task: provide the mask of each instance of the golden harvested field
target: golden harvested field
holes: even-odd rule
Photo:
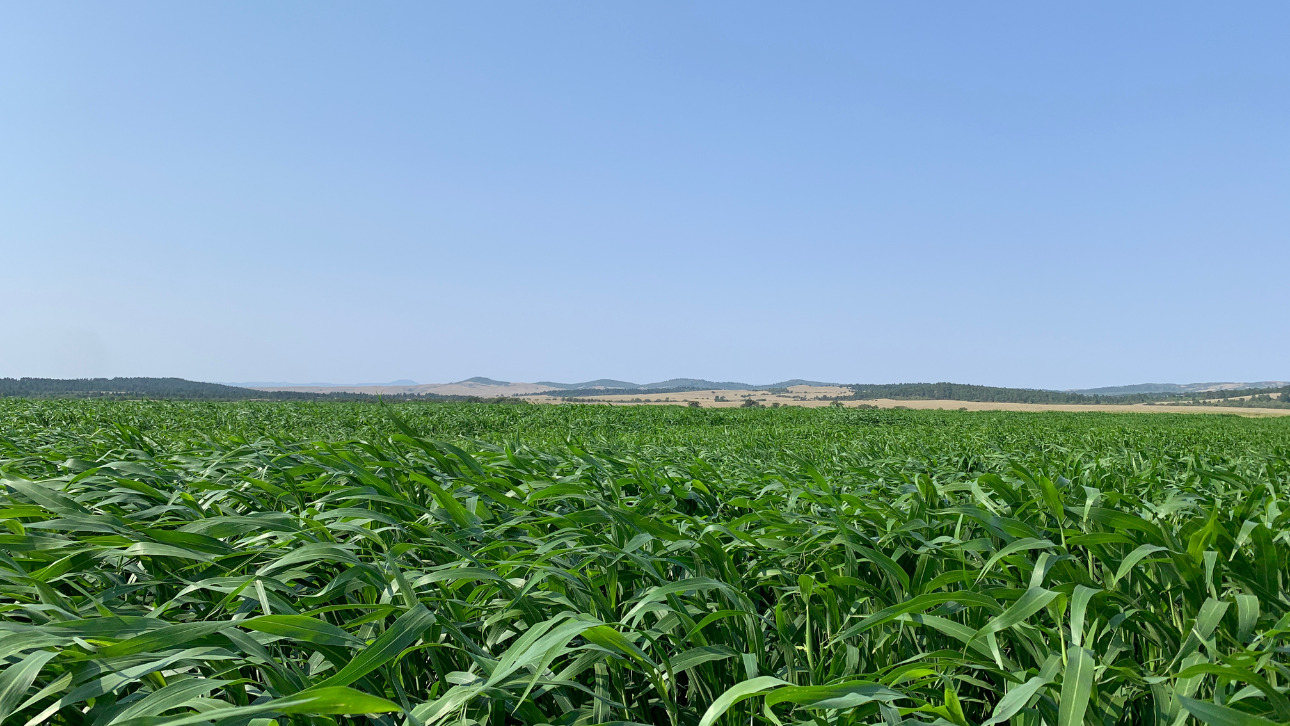
[[[687,404],[691,401],[698,401],[702,406],[716,408],[741,406],[746,399],[750,398],[769,407],[773,403],[809,407],[828,406],[832,398],[850,394],[850,389],[840,386],[812,386],[803,385],[786,388],[784,393],[774,393],[764,390],[728,389],[707,389],[674,393],[653,393],[645,392],[583,397],[578,400],[604,402],[618,404]],[[534,402],[559,402],[559,399],[539,395],[527,397]]]
[[[420,395],[427,394],[490,397],[503,397],[515,395],[526,395],[551,390],[550,386],[533,383],[516,383],[494,384],[464,381],[455,383],[433,384],[356,386],[302,386],[254,387],[255,390],[318,393],[358,393],[374,395],[398,395],[403,394]]]
[[[1250,417],[1290,416],[1290,409],[1204,406],[1184,406],[1160,404],[1041,404],[936,400],[909,400],[875,399],[860,401],[840,401],[846,407],[874,406],[884,408],[986,411],[994,410],[1013,411],[1130,412],[1149,413],[1193,413],[1232,414]],[[640,393],[582,397],[579,401],[601,402],[616,405],[688,405],[693,400],[703,407],[717,408],[740,407],[748,398],[769,407],[777,403],[782,406],[821,407],[831,405],[833,396],[848,395],[849,390],[838,386],[792,386],[784,394],[760,390],[707,390],[658,394]],[[534,394],[525,398],[536,403],[562,403],[562,399]]]

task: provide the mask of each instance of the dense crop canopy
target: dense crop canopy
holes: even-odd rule
[[[1258,724],[1290,721],[1286,526],[1290,485],[1290,422],[1222,417],[803,410],[725,411],[415,404],[392,408],[407,426],[365,404],[157,404],[0,402],[0,723],[98,726],[225,723],[542,724],[1020,723],[1025,724]]]

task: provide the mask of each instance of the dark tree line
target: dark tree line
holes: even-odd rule
[[[419,400],[521,403],[517,399],[470,396],[449,396],[434,394],[400,394],[385,396],[345,392],[322,393],[285,391],[264,391],[247,388],[173,378],[128,377],[118,378],[52,379],[46,378],[0,378],[0,397],[43,398],[100,398],[222,401],[263,400],[288,401],[326,400],[353,401],[396,401]]]
[[[853,392],[851,400],[889,399],[900,400],[946,400],[990,402],[1061,404],[1084,404],[1110,402],[1112,397],[1092,396],[1067,392],[1035,389],[1010,388],[943,382],[931,383],[863,384],[849,386]],[[1114,402],[1133,402],[1138,396],[1113,396]]]
[[[127,377],[123,378],[92,378],[70,379],[28,378],[0,378],[0,396],[42,398],[141,397],[193,400],[242,400],[248,398],[265,398],[265,392],[219,384],[199,382],[176,378]]]

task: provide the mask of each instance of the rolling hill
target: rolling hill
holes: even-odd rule
[[[1075,389],[1066,392],[1093,396],[1120,396],[1138,394],[1182,394],[1251,389],[1271,389],[1280,388],[1290,385],[1288,381],[1264,381],[1260,382],[1212,382],[1181,384],[1167,383],[1151,383],[1084,389]]]

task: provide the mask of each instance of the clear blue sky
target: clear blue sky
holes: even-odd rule
[[[766,382],[791,377],[857,382],[940,381],[1069,388],[1137,382],[1290,379],[1290,3],[977,3],[322,3],[258,3],[10,3],[0,6],[0,376],[176,375],[200,380],[375,381],[406,377],[429,383],[482,375],[511,380],[700,377]]]

